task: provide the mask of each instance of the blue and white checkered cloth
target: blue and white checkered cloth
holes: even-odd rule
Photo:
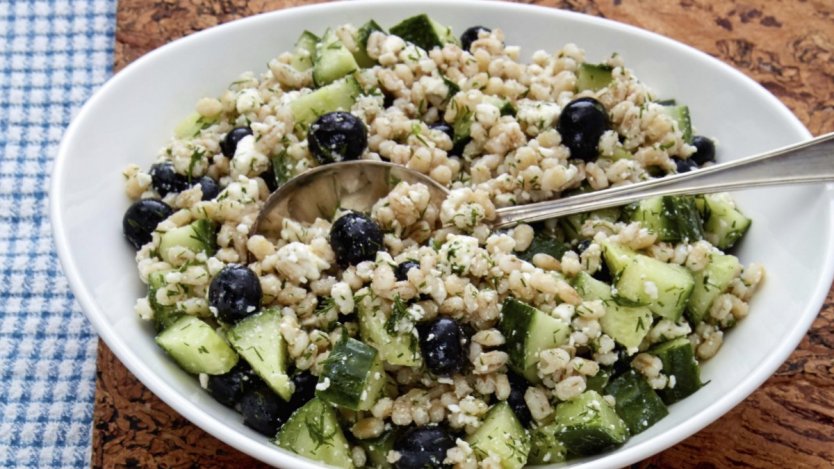
[[[96,336],[73,298],[55,252],[48,217],[48,188],[53,158],[66,125],[85,100],[111,73],[115,24],[116,0],[0,0],[0,415],[0,468],[90,467],[91,432],[95,382]]]

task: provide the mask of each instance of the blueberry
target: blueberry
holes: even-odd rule
[[[464,150],[467,144],[471,141],[471,137],[465,137],[455,142],[453,147],[448,153],[449,156],[462,156]]]
[[[460,38],[461,43],[461,47],[463,50],[470,51],[471,46],[473,42],[479,39],[479,33],[483,31],[483,32],[490,33],[491,29],[481,26],[474,26],[469,28],[463,32]]]
[[[612,379],[631,370],[631,363],[634,357],[629,355],[625,350],[621,349],[617,351],[618,357],[611,369],[611,375],[610,379]]]
[[[611,284],[612,280],[612,276],[610,271],[606,263],[602,261],[598,270],[592,274],[592,277],[600,281]]]
[[[430,322],[417,325],[421,351],[428,369],[436,375],[447,375],[461,369],[464,364],[466,356],[464,345],[466,341],[462,330],[457,321],[447,317],[441,317]]]
[[[187,177],[176,172],[172,163],[168,162],[163,162],[152,165],[149,172],[152,179],[152,184],[155,190],[163,197],[169,193],[179,193],[189,188],[189,182]]]
[[[271,164],[269,168],[258,176],[263,179],[270,193],[275,191],[279,186],[272,166]]]
[[[383,234],[379,225],[372,219],[357,212],[348,212],[336,220],[333,224],[330,231],[330,244],[336,256],[337,262],[342,266],[355,265],[363,261],[374,260],[378,251],[383,250]]]
[[[424,427],[412,427],[401,434],[394,443],[394,450],[400,454],[400,458],[395,464],[396,469],[428,469],[445,467],[442,462],[446,457],[447,450],[455,446],[455,439],[447,430],[439,426],[428,426]]]
[[[449,124],[443,121],[439,121],[430,125],[429,124],[429,129],[438,130],[448,135],[450,139],[454,142],[454,132],[453,127]]]
[[[264,385],[249,390],[245,392],[240,400],[240,411],[244,419],[243,423],[253,429],[267,436],[274,437],[278,430],[289,417],[291,413],[285,402],[276,394],[270,389]]]
[[[510,394],[507,399],[508,404],[515,414],[523,426],[527,427],[532,420],[531,414],[524,398],[524,396],[529,385],[526,379],[514,373],[510,372],[508,376],[510,382],[511,390]]]
[[[383,107],[387,109],[388,108],[392,107],[396,98],[393,94],[383,92]]]
[[[581,241],[577,244],[576,251],[578,254],[582,254],[591,245],[593,241],[590,239],[586,239]]]
[[[293,376],[292,380],[294,384],[294,391],[288,405],[292,412],[301,407],[314,397],[318,380],[316,376],[312,375],[309,371],[304,371]]]
[[[226,323],[235,323],[259,310],[262,297],[262,289],[257,275],[245,265],[229,264],[223,268],[211,282],[208,295],[210,307],[215,308],[217,317]]]
[[[676,169],[677,173],[685,173],[690,171],[694,169],[698,169],[698,164],[691,159],[679,159],[675,158],[674,160],[676,165]]]
[[[132,204],[127,210],[123,218],[123,231],[124,235],[128,241],[135,249],[139,249],[144,245],[151,241],[152,235],[158,224],[170,216],[173,212],[170,206],[157,199],[140,199]]]
[[[234,156],[239,141],[248,136],[253,134],[252,130],[248,127],[236,127],[228,132],[220,143],[221,150],[224,156],[231,158]]]
[[[217,182],[212,178],[207,176],[203,176],[196,182],[201,186],[202,196],[201,200],[205,201],[214,199],[220,193],[220,188]]]
[[[249,389],[258,383],[260,383],[260,379],[256,376],[250,366],[244,360],[240,360],[234,368],[225,374],[219,375],[213,375],[208,377],[207,391],[219,402],[229,407],[234,407],[240,400],[243,394]]]
[[[403,281],[408,279],[407,275],[409,270],[413,268],[420,268],[419,262],[412,260],[406,260],[398,265],[395,270],[395,276],[398,281]]]
[[[311,124],[308,133],[308,146],[310,151],[319,163],[324,164],[348,160],[357,160],[364,151],[367,145],[367,129],[362,120],[347,112],[336,111],[324,114]]]
[[[609,118],[604,108],[600,102],[592,98],[587,97],[577,99],[568,103],[562,111],[557,124],[557,130],[561,135],[563,144],[569,148],[571,157],[581,159],[587,162],[594,161],[598,156],[598,143],[602,134],[610,128]]]
[[[692,138],[692,145],[696,147],[696,151],[689,159],[694,161],[699,165],[703,165],[709,162],[715,162],[715,145],[712,140],[703,136],[697,135]]]

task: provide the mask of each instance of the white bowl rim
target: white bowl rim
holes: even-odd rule
[[[92,293],[81,281],[78,268],[71,254],[63,220],[64,215],[58,210],[63,186],[62,174],[69,158],[68,143],[78,131],[90,111],[106,92],[134,69],[154,60],[157,56],[199,40],[206,36],[221,34],[234,28],[244,28],[258,21],[271,21],[276,16],[286,16],[318,10],[364,8],[366,4],[414,5],[414,0],[357,0],[349,2],[326,3],[287,8],[239,19],[209,28],[168,43],[140,57],[112,77],[89,99],[75,116],[65,132],[55,159],[50,186],[49,210],[53,236],[63,271],[82,309],[102,339],[125,366],[160,399],[203,430],[239,450],[267,463],[313,469],[321,465],[291,455],[277,448],[270,448],[243,435],[225,432],[224,424],[206,413],[199,407],[155,377],[155,372],[140,360],[107,322]],[[622,467],[652,456],[694,434],[719,418],[747,397],[772,375],[796,348],[817,315],[828,293],[834,273],[834,263],[828,262],[821,273],[820,280],[800,317],[781,344],[734,390],[670,431],[635,446],[614,451],[596,460],[570,466],[577,469],[603,466]],[[520,10],[533,10],[540,14],[566,17],[573,21],[599,25],[614,30],[656,41],[686,53],[699,55],[751,86],[762,90],[761,96],[782,113],[779,118],[792,125],[792,130],[811,139],[811,134],[786,106],[758,83],[724,62],[683,43],[637,27],[603,18],[542,6],[479,0],[455,0],[456,3],[477,3],[497,9]],[[830,206],[834,206],[834,190],[829,184],[824,191]],[[834,258],[834,239],[830,239],[823,258]],[[447,4],[448,0],[425,0],[418,3],[427,6]]]

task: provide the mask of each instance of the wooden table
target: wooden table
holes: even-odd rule
[[[581,0],[545,1],[526,2],[579,11],[628,23],[672,37],[728,62],[762,84],[789,106],[815,135],[834,131],[834,3],[830,0],[779,1],[755,0],[732,2],[721,0],[620,0],[606,1]],[[720,420],[674,447],[637,465],[641,467],[701,468],[738,466],[786,468],[813,467],[834,467],[834,293],[832,289],[819,317],[790,359],[761,388]],[[198,429],[159,400],[129,373],[102,342],[99,349],[92,460],[93,467],[267,467],[240,453]],[[309,2],[289,0],[119,0],[115,68],[119,69],[148,51],[187,34],[240,17]]]

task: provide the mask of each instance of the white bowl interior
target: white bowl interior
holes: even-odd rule
[[[110,81],[85,106],[66,133],[56,164],[52,189],[52,211],[56,243],[74,292],[96,329],[125,365],[160,397],[193,422],[233,446],[267,462],[284,467],[317,467],[289,455],[240,423],[240,416],[214,401],[193,378],[177,368],[153,342],[152,329],[133,314],[133,304],[146,290],[137,277],[132,250],[121,236],[121,218],[129,202],[124,193],[121,172],[131,161],[147,167],[170,135],[176,122],[192,110],[198,97],[220,94],[243,70],[263,71],[269,58],[290,49],[301,30],[322,31],[325,27],[348,22],[360,24],[372,17],[385,27],[415,13],[426,12],[459,32],[475,23],[504,29],[508,44],[520,45],[526,58],[537,48],[552,51],[571,41],[586,49],[589,61],[601,60],[615,51],[661,97],[673,97],[690,106],[697,132],[719,140],[719,158],[724,161],[807,139],[810,134],[779,101],[740,73],[706,55],[659,36],[608,21],[554,10],[499,3],[390,1],[382,3],[350,2],[282,11],[243,20],[191,36],[145,56]],[[751,315],[727,335],[722,351],[704,366],[703,375],[709,385],[673,407],[669,416],[616,451],[577,463],[620,467],[651,455],[694,433],[734,406],[766,379],[795,347],[817,313],[831,281],[832,208],[831,191],[820,186],[747,191],[736,195],[741,206],[754,220],[753,227],[737,253],[744,262],[759,261],[769,268],[766,283],[753,302]]]

